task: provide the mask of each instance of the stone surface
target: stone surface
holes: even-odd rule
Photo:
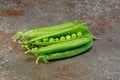
[[[119,37],[120,31],[120,0],[0,0],[0,80],[120,80],[120,35]],[[77,20],[80,22],[87,22],[89,28],[93,35],[94,35],[100,39],[94,42],[94,45],[92,49],[84,54],[72,58],[56,61],[52,61],[47,64],[40,62],[37,66],[35,63],[35,56],[31,55],[25,55],[23,50],[17,43],[13,42],[12,37],[16,32],[31,29],[36,28],[40,26],[44,26],[53,25],[69,21],[73,21],[71,20]]]

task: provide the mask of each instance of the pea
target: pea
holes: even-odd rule
[[[77,36],[79,37],[83,35],[82,34],[81,32],[77,32]]]
[[[76,38],[78,36],[74,33],[72,34],[71,35],[72,38]]]
[[[70,40],[71,38],[70,34],[69,36],[68,34],[66,37],[66,40]]]
[[[42,41],[44,42],[48,42],[48,38],[43,38]]]
[[[60,38],[61,41],[65,40],[65,38],[66,37],[62,36]]]
[[[50,38],[49,41],[49,42],[53,42],[54,40],[54,38]]]
[[[59,38],[55,38],[55,41],[59,41]]]

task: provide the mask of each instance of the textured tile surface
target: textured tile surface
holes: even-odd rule
[[[0,0],[0,80],[120,80],[120,26],[120,0]],[[100,40],[95,41],[92,49],[84,54],[72,58],[56,61],[52,61],[47,64],[42,63],[42,62],[37,65],[35,63],[35,57],[31,55],[25,55],[24,52],[18,44],[13,42],[12,37],[17,31],[27,30],[41,26],[44,26],[53,25],[69,21],[73,21],[71,20],[77,20],[80,22],[87,22],[89,28],[93,35],[94,35],[100,38]]]

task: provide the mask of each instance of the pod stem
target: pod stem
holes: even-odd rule
[[[40,59],[45,63],[47,63],[48,62],[45,56],[46,55],[41,55],[43,56],[38,56],[36,60],[36,64],[38,64]]]
[[[99,40],[100,38],[93,36],[92,35],[93,40]]]
[[[20,37],[22,36],[23,32],[18,32],[13,36],[12,40],[13,38],[14,42]]]

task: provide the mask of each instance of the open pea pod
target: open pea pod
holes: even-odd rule
[[[77,30],[72,29],[74,30],[73,34],[72,31],[70,34],[70,32],[67,34],[63,35],[61,34],[57,35],[57,37],[54,36],[52,37],[48,35],[47,37],[40,40],[37,40],[31,44],[34,45],[38,45],[43,46],[52,44],[64,42],[75,39],[76,38],[81,37],[89,33],[90,35],[90,32],[87,27],[84,26],[86,25],[79,25],[79,29]],[[78,26],[78,25],[77,24],[77,26]]]
[[[87,28],[84,23],[84,25],[78,24],[73,27],[70,28],[66,28],[67,29],[58,30],[50,34],[45,34],[37,37],[35,38],[30,39],[29,41],[23,41],[21,42],[22,45],[26,45],[26,44],[35,44],[37,42],[38,43],[38,42],[43,42],[43,41],[40,41],[46,38],[47,39],[48,38],[50,39],[50,38],[58,38],[59,39],[62,36],[63,37],[63,36],[71,35],[75,33],[77,34],[77,33],[81,33],[80,35],[84,35],[88,33],[90,33],[89,30]],[[44,42],[46,46],[46,44],[49,44],[49,42]],[[55,44],[57,41],[55,41]],[[35,41],[37,41],[35,42]],[[79,35],[79,34],[78,35]],[[74,36],[74,35],[73,35]],[[58,41],[59,42],[59,41]],[[51,42],[50,42],[51,43]]]
[[[62,36],[56,37],[51,38],[53,37],[50,38],[44,38],[40,40],[38,40],[32,43],[32,45],[46,46],[49,45],[59,43],[68,41],[78,38],[82,37],[82,33],[80,32],[76,32],[78,33],[74,33]]]
[[[18,32],[13,36],[14,41],[15,41],[20,38],[24,39],[28,38],[32,38],[46,34],[49,34],[55,32],[57,30],[59,30],[73,27],[75,25],[79,23],[76,21],[69,21],[71,22],[67,22],[60,24],[52,26],[41,27],[29,30]],[[84,23],[80,24],[83,25],[83,24]]]

